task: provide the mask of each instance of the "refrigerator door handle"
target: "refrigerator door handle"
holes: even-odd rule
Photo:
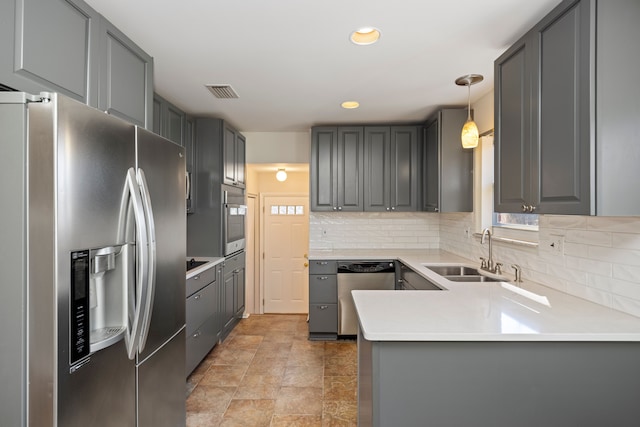
[[[145,222],[149,238],[148,245],[148,249],[149,261],[147,267],[146,298],[143,309],[142,316],[141,332],[138,347],[138,351],[143,352],[146,343],[151,321],[152,311],[155,292],[156,254],[156,239],[155,226],[151,200],[145,175],[143,170],[140,167],[137,172],[138,183],[140,187],[145,214]]]
[[[126,305],[133,308],[133,314],[130,323],[128,314],[125,314],[128,328],[125,337],[126,348],[129,359],[133,360],[138,350],[142,327],[142,316],[143,304],[148,298],[147,294],[148,268],[149,262],[148,239],[148,231],[144,217],[145,215],[141,193],[136,177],[135,170],[131,167],[127,173],[126,184],[132,205],[136,227],[136,245],[138,257],[137,264],[134,302],[132,300]]]

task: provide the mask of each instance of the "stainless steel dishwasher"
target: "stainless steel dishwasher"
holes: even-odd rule
[[[338,335],[356,335],[358,328],[358,320],[351,292],[353,290],[391,290],[395,289],[395,271],[394,262],[390,260],[383,261],[342,261],[338,263],[337,276],[338,312]]]

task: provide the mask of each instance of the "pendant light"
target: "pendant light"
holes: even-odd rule
[[[471,118],[470,111],[470,93],[471,85],[481,82],[483,80],[483,76],[478,74],[468,74],[470,75],[462,76],[455,80],[455,83],[460,86],[468,86],[468,117],[461,131],[461,140],[463,148],[474,148],[478,146],[479,132],[477,126]]]

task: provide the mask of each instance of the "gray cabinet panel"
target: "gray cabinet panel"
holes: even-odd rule
[[[390,158],[391,150],[391,136],[389,127],[365,127],[365,169],[364,174],[365,184],[365,194],[364,201],[365,211],[385,211],[390,210],[391,160]]]
[[[331,211],[336,206],[337,188],[337,127],[314,127],[312,131],[310,174],[310,181],[311,211]]]
[[[152,113],[153,103],[153,59],[136,45],[120,31],[107,21],[103,21],[101,56],[102,63],[101,68],[98,108],[140,126],[149,128],[153,127]]]
[[[235,165],[236,169],[236,177],[237,185],[243,188],[246,186],[245,177],[246,150],[246,140],[244,136],[237,132],[236,137],[236,161]]]
[[[557,7],[495,62],[495,211],[500,212],[521,212],[528,207],[538,213],[563,214],[595,214],[595,159],[591,156],[595,142],[593,131],[596,121],[594,115],[595,36],[595,0],[572,1],[566,0]]]
[[[93,106],[97,106],[98,74],[94,70],[98,70],[98,40],[100,16],[84,2],[69,0],[37,1],[32,0],[3,1],[0,7],[0,50],[6,53],[0,60],[0,82],[15,89],[36,93],[43,91],[56,91]]]
[[[529,62],[531,46],[525,40],[521,40],[513,46],[495,62],[494,72],[495,80],[494,92],[495,100],[495,133],[494,148],[495,152],[494,193],[495,200],[494,206],[495,212],[522,212],[522,206],[529,203],[531,186],[530,181],[531,162],[530,153],[530,104],[531,92],[529,66]]]
[[[219,303],[216,284],[213,282],[186,299],[186,331],[188,335],[195,331],[207,318],[211,316],[217,311],[217,307]]]
[[[338,127],[337,154],[337,194],[336,192],[338,210],[347,211],[361,211],[363,204],[363,190],[364,140],[363,129],[360,127]]]
[[[419,173],[418,169],[419,161],[418,148],[419,128],[414,126],[409,126],[397,127],[391,127],[390,134],[390,139],[391,143],[390,150],[390,155],[391,164],[389,169],[390,179],[389,189],[390,193],[389,197],[390,201],[391,210],[400,211],[414,211],[418,210],[418,195]]]
[[[310,260],[309,270],[310,274],[337,274],[337,261],[321,260]]]
[[[440,209],[439,197],[440,193],[440,169],[439,146],[440,133],[439,132],[439,120],[433,120],[425,127],[425,139],[424,143],[422,164],[423,176],[423,186],[422,207],[423,211],[438,212]]]
[[[245,188],[245,138],[237,131],[225,123],[223,133],[223,184],[236,186],[240,188]]]
[[[186,207],[187,213],[192,213],[195,211],[196,201],[196,187],[197,183],[195,179],[194,179],[197,174],[195,166],[195,123],[194,118],[186,117],[185,122],[185,132],[184,141],[186,160],[187,182],[188,186]]]
[[[336,274],[320,275],[309,274],[309,301],[313,303],[337,303],[337,278]]]
[[[591,194],[590,178],[591,174],[591,130],[590,126],[591,104],[591,88],[594,58],[590,50],[592,32],[590,2],[580,1],[559,15],[543,20],[536,34],[540,63],[538,67],[540,78],[533,82],[540,85],[536,93],[539,100],[539,137],[534,139],[539,145],[537,156],[539,163],[538,167],[532,169],[534,191],[539,188],[539,194],[532,197],[538,200],[538,212],[588,214],[592,211],[590,198]]]
[[[167,111],[167,122],[166,137],[170,140],[182,146],[185,146],[184,139],[185,113],[181,110],[169,104]]]
[[[640,57],[637,53],[637,42],[640,38],[640,3],[636,0],[598,1],[597,32],[597,94],[596,114],[598,121],[596,129],[597,185],[597,215],[640,215],[640,192],[637,187],[640,180],[640,134],[638,130],[638,119],[640,115],[640,86],[637,82],[637,74],[640,67]]]
[[[338,330],[338,320],[337,304],[310,304],[309,309],[309,333],[312,334],[322,333],[331,334],[337,334]]]
[[[186,375],[188,376],[198,365],[215,345],[217,341],[217,320],[215,316],[211,316],[193,332],[187,335],[186,340]]]

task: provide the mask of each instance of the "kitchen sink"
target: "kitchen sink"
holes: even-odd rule
[[[427,266],[426,267],[436,273],[442,276],[478,276],[480,275],[479,271],[475,268],[463,266],[456,265],[438,266]]]
[[[443,276],[445,279],[456,282],[501,282],[506,280],[482,275],[451,275],[449,276]]]
[[[207,263],[208,261],[197,261],[194,259],[190,259],[192,260],[186,261],[186,270],[188,271],[192,269]]]

